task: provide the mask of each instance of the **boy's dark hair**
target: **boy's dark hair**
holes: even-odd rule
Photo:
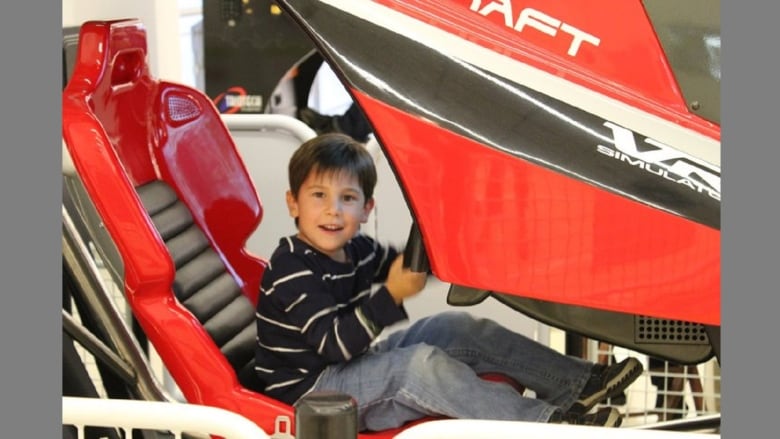
[[[289,186],[293,196],[297,198],[299,190],[311,171],[320,174],[339,173],[343,172],[356,177],[367,201],[372,198],[377,179],[377,175],[373,158],[363,145],[348,135],[337,133],[326,133],[304,142],[294,153],[289,161],[288,172]]]

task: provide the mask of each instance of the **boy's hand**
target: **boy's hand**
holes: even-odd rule
[[[407,269],[403,268],[403,255],[399,255],[393,262],[389,270],[388,276],[385,285],[394,300],[396,304],[400,304],[405,298],[418,293],[424,288],[427,278],[427,273],[421,272],[414,272]]]

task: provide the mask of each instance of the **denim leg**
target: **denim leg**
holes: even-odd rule
[[[442,415],[453,418],[546,421],[557,406],[567,410],[580,393],[589,376],[591,363],[562,354],[486,319],[475,319],[469,313],[447,312],[419,320],[407,329],[392,334],[365,354],[345,364],[330,366],[322,374],[315,389],[340,391],[352,395],[358,402],[359,424],[360,429],[379,430],[397,427],[407,421],[430,415]],[[501,373],[535,391],[538,398],[523,397],[507,384],[483,380],[478,376],[484,373]]]
[[[564,355],[523,335],[511,331],[489,319],[479,319],[465,312],[445,312],[418,320],[406,330],[394,333],[373,348],[378,352],[421,343],[439,347],[452,357],[470,366],[477,374],[496,373],[506,375],[534,392],[538,398],[560,407],[565,411],[576,401],[589,377],[592,363],[578,358]]]
[[[439,348],[422,343],[399,347],[385,352],[370,352],[347,363],[330,366],[322,373],[314,390],[331,390],[351,394],[358,402],[358,426],[360,430],[381,430],[398,427],[406,422],[426,416],[443,416],[452,418],[539,421],[546,422],[556,407],[540,399],[524,397],[508,384],[483,380],[466,364],[452,357]]]

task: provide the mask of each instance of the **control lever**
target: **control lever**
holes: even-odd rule
[[[430,271],[430,266],[428,258],[419,228],[416,222],[413,221],[404,251],[403,262],[403,267],[415,272],[424,272],[426,273]]]

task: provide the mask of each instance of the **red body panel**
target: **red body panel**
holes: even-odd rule
[[[657,317],[714,324],[720,324],[720,233],[716,230],[663,212],[482,146],[356,93],[362,106],[371,114],[379,136],[388,140],[385,145],[420,226],[434,273],[443,281],[556,302]]]

